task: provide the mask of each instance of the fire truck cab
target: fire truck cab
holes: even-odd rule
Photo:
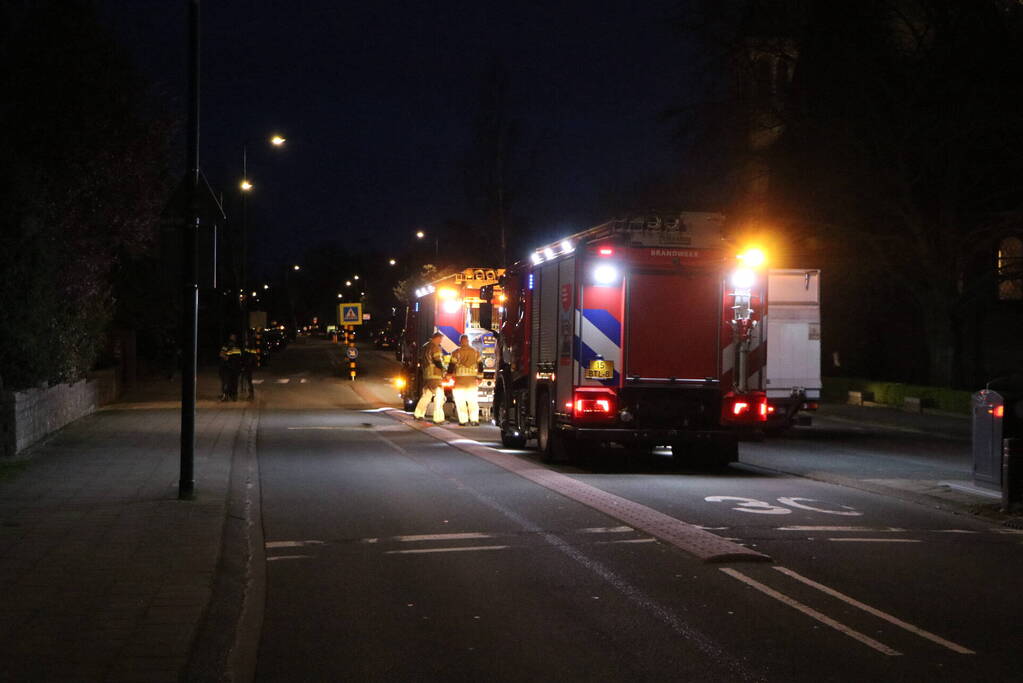
[[[766,288],[762,255],[747,254],[745,263],[722,238],[723,217],[719,214],[685,213],[677,214],[632,216],[612,221],[536,250],[529,260],[511,266],[502,281],[504,293],[493,305],[501,315],[494,403],[495,419],[506,447],[521,447],[533,437],[546,460],[569,459],[588,443],[617,443],[647,449],[670,444],[676,458],[723,464],[737,460],[737,438],[741,431],[758,428],[767,418],[762,371],[765,348],[760,321]],[[484,309],[483,326],[488,326],[490,306]]]

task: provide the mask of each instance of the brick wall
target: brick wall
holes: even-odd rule
[[[92,373],[88,379],[72,384],[63,384],[14,392],[7,391],[0,393],[0,439],[2,443],[0,457],[14,456],[32,444],[78,419],[93,412],[102,405],[116,400],[122,390],[118,370],[112,368]]]

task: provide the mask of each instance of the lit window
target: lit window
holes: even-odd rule
[[[1023,239],[1016,237],[1008,237],[1001,240],[999,244],[997,256],[998,278],[998,299],[1005,301],[1018,301],[1023,300]]]

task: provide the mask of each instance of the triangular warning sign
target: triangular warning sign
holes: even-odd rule
[[[358,310],[354,307],[345,307],[343,313],[343,318],[344,322],[354,322],[359,320]]]

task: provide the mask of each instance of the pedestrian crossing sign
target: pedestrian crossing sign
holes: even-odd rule
[[[341,303],[339,306],[339,321],[341,325],[361,325],[363,320],[362,307],[362,303]]]

